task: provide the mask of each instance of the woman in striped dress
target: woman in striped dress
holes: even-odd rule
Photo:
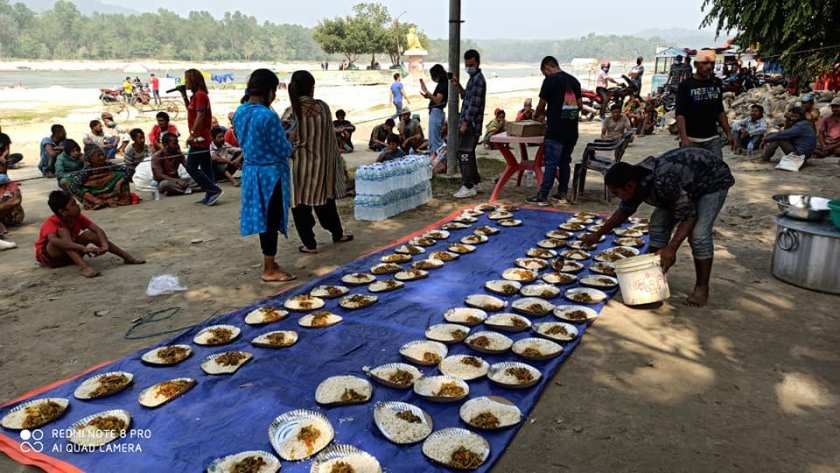
[[[344,231],[334,200],[345,196],[346,180],[340,157],[331,111],[325,102],[313,98],[315,79],[308,71],[296,71],[292,76],[288,88],[291,106],[284,116],[292,123],[289,130],[294,146],[292,161],[293,191],[292,214],[298,234],[303,244],[298,249],[304,253],[317,253],[317,243],[314,232],[315,220],[313,212],[323,228],[331,232],[333,242],[347,242],[353,239],[352,235]]]

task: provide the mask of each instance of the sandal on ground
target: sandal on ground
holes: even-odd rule
[[[298,247],[299,252],[307,254],[317,254],[319,250],[309,248],[304,245],[302,245]]]
[[[287,275],[288,276],[280,279],[266,279],[262,277],[261,278],[262,282],[267,283],[283,283],[293,281],[297,279],[297,277],[289,273],[283,273]]]
[[[349,242],[354,240],[354,235],[347,233],[345,233],[342,237],[336,240],[333,241],[336,243],[342,243]]]

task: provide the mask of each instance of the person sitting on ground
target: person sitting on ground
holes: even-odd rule
[[[814,154],[815,157],[822,158],[833,156],[840,156],[840,97],[835,97],[830,104],[831,114],[820,121],[818,125],[818,144]]]
[[[402,143],[401,147],[405,153],[409,153],[420,150],[427,146],[427,142],[424,137],[422,128],[418,115],[412,116],[409,108],[403,108],[402,112],[399,116],[400,121],[399,128],[399,132]]]
[[[235,173],[242,168],[243,158],[242,149],[233,147],[224,141],[226,130],[220,127],[211,130],[211,143],[210,148],[211,158],[214,164],[216,176],[222,177],[223,176],[236,188],[239,184],[234,177]]]
[[[112,114],[108,112],[102,112],[100,118],[104,126],[103,130],[106,136],[117,143],[117,148],[116,153],[123,153],[130,141],[130,137],[128,131],[118,126]]]
[[[717,154],[705,149],[693,147],[684,147],[669,151],[658,157],[650,156],[637,165],[621,162],[614,164],[608,171],[604,180],[611,193],[621,199],[620,206],[599,230],[579,238],[586,245],[596,244],[601,237],[608,234],[634,214],[643,202],[655,207],[650,219],[650,241],[649,252],[660,255],[662,269],[667,272],[675,262],[678,248],[688,237],[694,259],[696,281],[694,290],[687,300],[688,305],[703,306],[708,302],[714,251],[714,224],[725,201],[730,187],[734,185],[735,180],[729,168]]]
[[[623,139],[625,133],[632,130],[632,125],[626,116],[622,114],[621,106],[617,104],[613,104],[610,108],[610,114],[602,123],[601,138],[607,140],[616,140]]]
[[[64,127],[58,123],[51,126],[51,135],[42,139],[40,146],[40,159],[38,167],[44,177],[54,177],[55,173],[55,162],[57,158],[63,151],[59,144],[66,139],[66,132]]]
[[[186,166],[186,161],[179,144],[177,135],[167,133],[162,136],[163,142],[163,148],[152,155],[151,164],[153,179],[157,182],[157,186],[159,193],[167,196],[189,194],[192,192],[189,180],[181,178],[179,174],[179,166]]]
[[[131,145],[127,147],[124,153],[124,161],[126,176],[129,181],[132,181],[137,166],[142,162],[150,158],[151,152],[145,140],[145,135],[141,128],[135,128],[130,131],[129,135],[131,139]]]
[[[372,131],[369,142],[369,149],[377,152],[381,151],[387,147],[387,140],[389,136],[393,134],[393,131],[396,125],[394,119],[388,118],[384,123],[376,126]]]
[[[40,228],[39,235],[34,247],[36,261],[43,266],[49,268],[57,268],[74,264],[78,266],[83,276],[91,278],[96,276],[100,273],[83,260],[85,256],[97,257],[109,252],[123,259],[125,264],[144,264],[145,260],[134,257],[110,241],[104,231],[81,213],[81,209],[72,194],[64,190],[51,191],[48,197],[48,205],[54,214],[44,221]]]
[[[76,186],[81,180],[79,175],[86,165],[81,147],[75,140],[67,139],[62,142],[62,147],[63,151],[56,161],[56,177],[60,188],[71,192],[78,195]]]
[[[116,155],[118,143],[118,138],[111,136],[107,136],[104,132],[103,124],[98,120],[93,120],[89,122],[90,132],[84,136],[83,141],[84,145],[95,145],[103,151],[107,159],[113,159]]]
[[[485,127],[485,134],[481,142],[487,147],[490,147],[490,141],[491,137],[504,132],[506,127],[506,119],[504,110],[497,108],[494,113],[495,118],[488,123]]]
[[[376,162],[380,163],[404,157],[406,155],[400,147],[402,140],[397,134],[391,134],[387,140],[388,145],[386,149],[381,152],[378,157]]]
[[[804,95],[801,100],[801,105],[803,110],[804,118],[811,123],[815,130],[821,117],[819,109],[815,107],[815,102],[813,94],[808,93]]]
[[[8,232],[7,226],[16,226],[22,224],[25,215],[22,205],[22,196],[17,182],[11,181],[8,175],[8,168],[7,164],[8,148],[10,140],[6,134],[0,132],[0,250],[16,248],[16,244],[5,239]]]
[[[801,107],[792,107],[788,112],[786,116],[786,126],[784,130],[774,133],[767,134],[764,138],[764,150],[761,161],[769,162],[779,148],[786,154],[794,153],[799,156],[803,156],[807,159],[813,154],[816,149],[817,141],[816,133],[811,123],[804,118],[804,113]]]
[[[342,109],[338,109],[335,114],[336,119],[333,123],[336,131],[336,136],[340,150],[345,153],[351,153],[354,149],[352,141],[352,134],[355,132],[356,128],[350,121],[346,120],[346,112]]]
[[[644,121],[644,106],[642,100],[637,96],[630,96],[624,104],[623,113],[630,122],[631,126],[636,130],[637,134],[642,134],[642,125]]]
[[[531,98],[526,98],[524,102],[523,107],[516,115],[516,121],[533,120],[534,111]]]
[[[5,162],[7,169],[15,169],[19,163],[23,160],[23,155],[19,153],[11,153],[11,146],[12,142],[9,136],[2,132],[2,128],[0,128],[0,147],[3,151],[4,156],[2,156]]]
[[[211,116],[211,130],[214,128],[221,128],[225,133],[227,130],[227,128],[221,125],[220,124],[218,120],[215,116]]]
[[[641,129],[641,135],[650,135],[654,134],[657,124],[659,116],[664,115],[664,108],[658,101],[651,97],[648,97],[644,104],[644,108],[643,112],[644,116],[644,120]]]
[[[180,136],[177,127],[171,123],[169,114],[162,111],[156,114],[156,119],[157,123],[153,126],[148,136],[148,141],[152,149],[153,153],[161,150],[163,147],[161,140],[163,134],[173,134],[176,138]]]
[[[76,190],[76,194],[82,202],[85,210],[96,210],[108,207],[112,208],[132,204],[132,200],[129,183],[121,166],[114,166],[109,164],[103,150],[95,145],[89,144],[85,146],[84,157],[87,166],[82,172],[70,179],[78,178],[78,186],[73,186]]]
[[[751,142],[753,150],[758,150],[767,131],[768,125],[764,116],[764,110],[762,106],[758,104],[753,104],[750,108],[750,116],[734,123],[732,128],[737,147],[735,151],[736,154],[744,154],[745,150],[749,148]]]
[[[230,126],[225,133],[224,138],[226,143],[235,148],[241,148],[238,139],[236,135],[234,126],[233,122],[234,112],[230,112],[228,115],[228,119],[230,123]]]

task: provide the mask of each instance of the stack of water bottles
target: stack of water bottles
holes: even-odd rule
[[[356,220],[375,221],[382,220],[427,203],[431,198],[432,163],[429,156],[419,155],[412,155],[383,163],[377,163],[359,167],[355,179],[355,216]]]

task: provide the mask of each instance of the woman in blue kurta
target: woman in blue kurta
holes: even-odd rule
[[[233,117],[234,128],[244,154],[241,182],[241,202],[240,231],[243,236],[259,233],[261,246],[264,259],[262,277],[263,282],[284,282],[292,280],[296,277],[282,270],[275,260],[279,231],[287,237],[288,210],[291,192],[289,159],[292,152],[292,148],[278,115],[269,107],[275,99],[279,81],[275,73],[267,69],[258,69],[251,74],[243,101]]]

